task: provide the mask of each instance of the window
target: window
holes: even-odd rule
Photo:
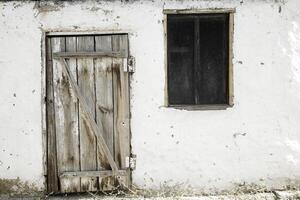
[[[231,105],[230,93],[231,87],[230,83],[231,71],[229,66],[231,63],[230,59],[231,55],[230,50],[230,13],[206,13],[204,14],[167,14],[167,76],[168,106],[186,106],[217,105]]]

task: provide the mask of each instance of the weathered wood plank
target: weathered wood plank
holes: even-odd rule
[[[78,119],[78,101],[70,84],[70,80],[64,72],[63,77],[61,84],[65,84],[60,89],[59,94],[63,107],[57,112],[62,112],[64,120],[63,129],[59,130],[63,133],[59,139],[60,147],[58,153],[60,156],[62,166],[60,166],[60,171],[66,172],[71,171],[80,171],[79,146],[79,133],[78,126],[79,128]],[[60,180],[61,192],[80,192],[80,177],[74,177],[66,178],[62,177]],[[76,37],[66,37],[66,50],[71,52],[76,51]],[[77,80],[77,68],[76,59],[69,59],[68,64],[73,77]],[[64,79],[68,82],[63,83]]]
[[[87,132],[92,132],[88,123],[89,123],[85,118],[82,108],[81,101],[80,102],[79,112],[80,146],[80,153],[81,169],[82,171],[91,170],[97,170],[97,152],[96,143],[97,145],[96,137],[92,136]],[[94,69],[93,58],[83,58],[77,59],[78,75],[78,82],[79,88],[81,93],[85,99],[88,106],[89,112],[95,121],[95,98],[94,75]],[[82,36],[77,38],[77,51],[94,52],[94,36]],[[98,185],[97,178],[87,178],[81,177],[81,191],[96,191]]]
[[[77,84],[70,71],[67,63],[64,59],[60,59],[63,64],[64,62],[63,68],[65,71],[68,77],[71,81],[70,82],[74,90],[74,92],[77,97],[78,98],[82,108],[82,116],[83,118],[84,116],[88,123],[87,125],[91,128],[93,132],[87,132],[89,135],[89,137],[96,137],[99,142],[97,144],[100,150],[103,150],[98,153],[105,155],[107,158],[112,169],[112,171],[118,171],[118,168],[112,157],[112,156],[104,140],[102,135],[103,129],[101,122],[97,125],[95,121],[93,119],[92,115],[89,110],[90,110],[86,101],[84,97],[81,95],[80,90]]]
[[[49,38],[47,38],[45,33],[42,33],[42,38],[46,39],[42,41],[42,47],[41,45],[42,51],[42,59],[42,67],[41,76],[42,80],[41,85],[41,95],[42,99],[41,106],[41,111],[42,113],[41,120],[42,146],[42,159],[43,171],[43,175],[47,182],[47,116],[46,109],[47,103],[46,99],[47,97],[46,90],[47,75],[46,77],[47,67],[47,63],[49,55],[49,51],[51,47],[49,48],[47,45]],[[47,184],[46,186],[46,192],[47,190]]]
[[[57,162],[58,174],[66,171],[79,169],[79,163],[75,163],[79,161],[78,136],[78,111],[77,98],[72,94],[73,92],[70,86],[68,78],[62,69],[62,63],[57,60],[53,60],[54,72],[53,76],[54,84],[55,113],[56,131],[56,144]],[[60,192],[75,192],[79,191],[79,185],[75,182],[79,183],[79,179],[75,180],[67,179],[60,179]],[[65,50],[65,37],[59,37],[57,38],[52,38],[53,43],[52,47],[54,52]],[[71,63],[73,68],[71,73],[76,75],[76,62],[75,64],[75,68],[73,67],[73,63]]]
[[[64,147],[63,141],[65,117],[64,116],[64,111],[63,106],[64,108],[62,97],[63,99],[62,90],[67,87],[67,80],[65,76],[63,74],[61,66],[61,63],[56,60],[53,60],[53,83],[54,103],[55,121],[56,143],[56,149],[55,149],[57,161],[57,172],[58,174],[64,171],[63,167],[64,165],[64,158],[63,145]],[[52,47],[52,51],[53,53],[63,51],[65,51],[65,37],[54,37],[56,38],[51,38]],[[61,191],[61,189],[59,186],[59,190]]]
[[[94,60],[95,66],[95,75],[96,97],[96,120],[97,124],[102,123],[103,127],[103,136],[106,143],[112,155],[114,155],[113,142],[113,99],[112,76],[112,58],[107,57],[103,57]],[[111,36],[95,36],[95,46],[96,52],[108,52],[112,51]],[[100,189],[104,191],[113,189],[114,182],[114,178],[108,177],[103,178],[99,177],[99,183]],[[110,169],[109,163],[105,157],[98,160],[98,170],[105,169]]]
[[[109,51],[89,52],[58,52],[53,54],[53,57],[56,58],[82,58],[89,57],[93,58],[106,57],[123,58],[126,58],[126,54],[124,52],[120,51],[113,51],[109,50]],[[95,36],[98,37],[107,37],[105,36]]]
[[[115,173],[111,170],[104,170],[100,171],[79,171],[69,172],[65,172],[60,175],[60,178],[65,177],[65,178],[76,177],[102,177],[102,178],[111,176],[115,175],[122,176],[127,176],[127,171],[125,170],[119,170],[117,173],[113,174]]]
[[[114,184],[114,175],[120,175],[119,181],[127,186],[129,185],[130,177],[130,172],[127,168],[126,164],[126,160],[130,155],[129,108],[129,97],[128,74],[124,64],[124,59],[103,57],[95,59],[93,55],[90,57],[81,57],[77,59],[56,59],[53,65],[55,73],[53,76],[55,87],[55,110],[58,117],[56,120],[56,129],[61,139],[55,138],[56,144],[56,151],[59,152],[57,164],[58,168],[56,172],[56,183],[58,183],[58,174],[77,173],[77,170],[81,170],[78,176],[60,176],[60,186],[61,192],[91,191],[96,191],[101,184],[100,189],[106,190],[111,188],[108,183]],[[79,52],[93,52],[94,50],[102,52],[122,52],[127,58],[128,52],[127,35],[114,35],[116,36],[78,37],[71,37],[55,39],[55,48],[54,53],[67,51],[72,52],[76,50]],[[97,171],[111,168],[110,172]],[[102,173],[101,180],[97,181],[97,177]],[[86,171],[89,171],[93,173],[84,174]],[[69,123],[69,129],[65,129]],[[77,63],[77,74],[76,71],[76,61]],[[120,171],[118,168],[125,169]],[[122,173],[126,174],[125,178]],[[77,130],[73,127],[77,126]],[[114,158],[118,164],[116,165]],[[78,130],[80,133],[78,137]]]
[[[98,156],[100,155],[104,155],[106,156],[108,160],[110,165],[112,165],[113,173],[115,172],[116,174],[118,173],[118,169],[116,165],[113,160],[112,155],[111,155],[107,146],[103,138],[99,128],[98,128],[96,123],[92,117],[92,114],[89,113],[87,104],[83,96],[80,94],[79,89],[75,82],[75,80],[72,80],[72,76],[70,76],[69,68],[68,65],[65,60],[61,59],[63,60],[61,61],[65,63],[65,67],[64,69],[68,75],[71,80],[72,88],[73,86],[76,95],[79,100],[79,102],[81,102],[84,114],[86,118],[85,118],[88,122],[88,124],[93,131],[95,133],[99,133],[96,135],[89,135],[89,137],[96,137],[98,142],[97,143],[97,150],[102,150],[98,152]],[[101,185],[100,189],[105,190],[112,189],[111,187],[114,182],[115,181],[111,178],[107,178],[106,181],[102,182],[101,181]],[[87,134],[91,134],[91,132],[87,132]],[[101,130],[103,130],[102,126],[101,125]],[[101,124],[101,121],[98,123]],[[99,159],[102,160],[104,159]],[[107,186],[109,185],[110,187]]]
[[[130,156],[130,139],[129,104],[129,89],[128,70],[124,70],[124,64],[123,59],[119,59],[113,58],[113,83],[114,113],[114,142],[115,160],[120,170],[121,169],[125,169],[129,166],[126,166],[126,158]],[[112,45],[113,51],[124,51],[127,56],[128,54],[128,40],[127,35],[112,35]],[[130,173],[128,169],[128,176],[124,179],[118,179],[121,183],[128,187],[130,184]]]
[[[57,166],[56,149],[56,145],[55,122],[54,100],[53,87],[53,68],[51,54],[52,54],[51,39],[47,37],[47,53],[46,60],[47,58],[46,71],[46,94],[47,100],[46,105],[47,125],[47,192],[49,193],[54,192],[58,192],[59,190],[58,185]]]
[[[95,76],[96,98],[96,120],[97,124],[102,123],[103,129],[103,136],[106,143],[112,155],[113,155],[113,114],[112,83],[112,74],[111,70],[112,66],[112,58],[100,58],[94,60],[95,66]],[[111,50],[111,36],[96,36],[95,39],[96,51],[101,50]],[[102,168],[107,169],[109,166],[109,164],[105,159],[104,162],[99,160],[102,163],[99,163]]]

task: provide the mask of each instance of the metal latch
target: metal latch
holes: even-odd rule
[[[135,170],[136,168],[136,155],[135,154],[131,154],[130,157],[126,157],[126,167],[130,168],[131,170]]]

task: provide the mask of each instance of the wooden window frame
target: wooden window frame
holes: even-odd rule
[[[188,110],[224,110],[228,108],[233,107],[234,103],[233,79],[233,46],[234,24],[234,17],[235,9],[228,8],[224,9],[220,9],[167,9],[163,10],[164,20],[163,19],[164,33],[164,50],[165,82],[165,97],[164,101],[165,107]],[[216,14],[219,13],[229,14],[229,32],[228,45],[229,54],[228,59],[229,57],[228,66],[228,104],[221,104],[199,105],[170,105],[168,95],[168,64],[167,33],[167,15],[172,14],[184,15],[187,14]]]

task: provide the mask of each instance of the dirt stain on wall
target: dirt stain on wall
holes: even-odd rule
[[[20,180],[20,178],[15,178],[17,179],[0,179],[0,195],[19,196],[41,196],[42,194],[42,193],[38,187],[33,184],[31,184],[26,181],[25,182]]]

